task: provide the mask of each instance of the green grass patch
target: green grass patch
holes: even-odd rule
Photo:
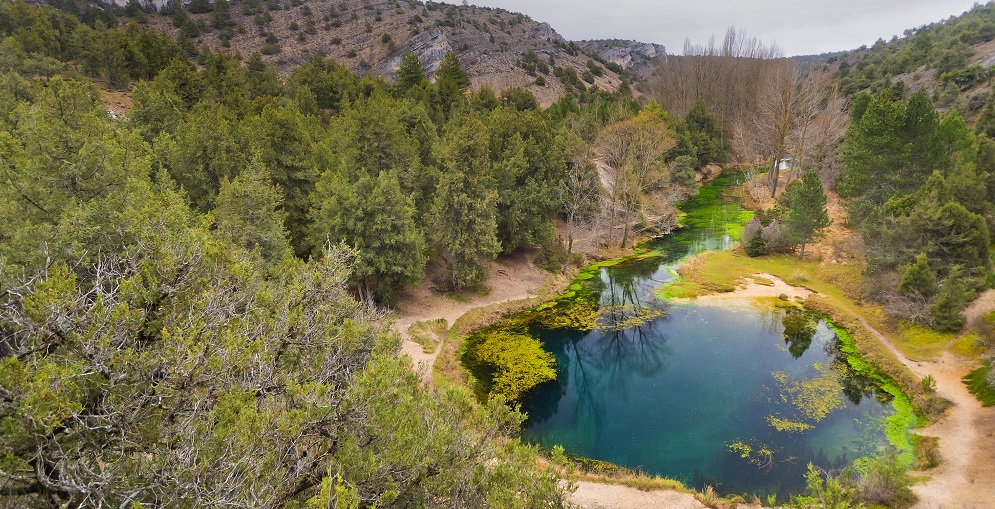
[[[985,340],[977,333],[972,332],[959,337],[951,349],[955,354],[972,358],[976,357],[985,352],[987,346]]]
[[[407,331],[411,340],[420,345],[425,353],[433,353],[436,349],[441,341],[443,341],[448,331],[448,323],[443,317],[436,320],[429,320],[417,322],[411,325]]]
[[[955,336],[951,334],[943,333],[917,325],[909,323],[900,323],[898,336],[903,340],[902,352],[908,357],[918,359],[933,359],[938,357],[949,347]]]
[[[990,361],[986,361],[982,367],[969,373],[963,380],[967,386],[969,391],[977,397],[984,407],[995,406],[995,387],[992,387],[988,380],[990,374],[994,368]]]
[[[888,335],[903,355],[912,360],[921,361],[938,358],[953,342],[955,336],[940,333],[914,325],[907,325],[897,328],[888,320],[880,306],[858,302],[863,276],[861,268],[853,265],[833,264],[823,264],[817,261],[801,260],[792,255],[774,255],[752,258],[737,250],[703,253],[688,260],[678,271],[680,279],[658,290],[657,294],[662,298],[692,298],[704,295],[732,291],[744,278],[756,273],[770,273],[795,286],[802,286],[820,294],[835,308],[864,319],[876,329]]]

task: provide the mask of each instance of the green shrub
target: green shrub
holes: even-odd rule
[[[969,390],[973,394],[982,402],[983,406],[995,406],[995,384],[992,383],[991,379],[995,373],[991,362],[987,361],[982,367],[971,372],[963,379]]]
[[[467,339],[463,362],[481,377],[482,390],[487,393],[500,395],[510,402],[516,401],[532,388],[544,382],[556,379],[555,359],[552,354],[544,350],[539,340],[523,332],[496,328],[482,330]]]
[[[541,246],[541,250],[534,260],[534,264],[552,273],[559,273],[562,269],[567,260],[566,250],[561,239],[555,239],[546,242]]]
[[[754,257],[765,255],[767,253],[766,246],[762,235],[758,233],[752,236],[745,249],[747,256]]]
[[[889,507],[901,508],[910,506],[914,500],[910,487],[912,483],[912,479],[909,475],[906,468],[894,453],[878,458],[864,458],[855,462],[855,467],[858,473],[858,497],[861,501],[874,505],[883,505]]]

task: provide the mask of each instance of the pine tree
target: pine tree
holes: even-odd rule
[[[941,133],[939,116],[932,104],[922,91],[913,95],[907,102],[903,115],[900,134],[903,139],[908,155],[906,166],[898,175],[893,176],[893,187],[900,193],[911,193],[920,187],[922,182],[935,170],[944,169],[946,153]]]
[[[209,0],[192,0],[187,4],[187,8],[191,13],[198,14],[211,12],[215,8]]]
[[[412,200],[402,192],[396,177],[388,172],[382,172],[377,176],[362,174],[355,183],[349,183],[346,176],[337,171],[327,171],[322,174],[311,199],[314,204],[311,214],[310,240],[315,254],[322,252],[328,244],[342,243],[357,250],[358,260],[353,269],[353,277],[364,297],[368,299],[375,294],[381,302],[392,304],[398,290],[423,278],[426,261],[426,243],[422,231],[415,222],[415,209]]]
[[[800,258],[803,258],[806,244],[822,237],[824,229],[831,224],[826,206],[827,199],[818,176],[814,171],[808,169],[803,176],[801,184],[791,188],[790,208],[786,220],[790,238],[795,242],[801,245]]]
[[[931,297],[936,291],[936,281],[932,271],[929,266],[925,253],[920,253],[916,258],[916,262],[908,266],[903,275],[899,284],[898,289],[900,295],[909,295],[912,291],[923,297]]]
[[[423,85],[427,83],[427,79],[422,65],[417,55],[413,52],[409,51],[402,58],[398,72],[396,86],[399,91],[405,92],[417,86]]]
[[[436,74],[436,83],[443,112],[448,115],[458,102],[465,99],[465,93],[470,84],[468,77],[461,67],[460,61],[454,52],[448,51],[444,57]]]
[[[961,280],[960,268],[955,266],[944,281],[930,311],[936,330],[943,332],[955,333],[961,330],[965,324],[966,320],[962,313],[966,305],[966,291]]]
[[[881,94],[870,98],[859,119],[852,124],[841,152],[844,170],[836,187],[843,197],[863,198],[877,205],[883,204],[895,193],[891,186],[892,176],[900,173],[906,163],[906,151],[900,135],[902,109],[891,99],[890,94]]]
[[[465,91],[470,85],[470,81],[466,74],[461,67],[461,63],[457,55],[453,52],[449,50],[444,57],[436,74],[436,81],[438,85],[444,82],[450,83],[461,92]]]
[[[745,249],[747,256],[754,257],[761,256],[766,254],[766,245],[764,241],[763,236],[759,229],[750,239]]]
[[[233,21],[231,17],[229,1],[225,0],[215,0],[214,5],[214,10],[212,22],[212,28],[221,29],[232,25]]]

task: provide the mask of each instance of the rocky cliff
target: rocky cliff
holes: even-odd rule
[[[571,68],[592,87],[615,91],[623,79],[619,74],[604,67],[598,52],[587,51],[577,44],[566,41],[549,25],[507,10],[427,2],[384,0],[266,0],[256,2],[261,8],[247,8],[249,2],[242,0],[232,4],[231,11],[235,27],[227,33],[210,29],[211,13],[191,15],[204,30],[193,42],[199,47],[206,46],[215,51],[236,51],[245,56],[258,51],[285,73],[315,53],[331,57],[359,73],[376,73],[392,79],[402,56],[409,50],[415,52],[430,73],[436,70],[442,57],[451,49],[458,55],[474,86],[488,85],[497,90],[513,87],[527,88],[546,106],[565,94],[566,88],[555,75],[555,68]],[[179,38],[179,30],[173,26],[167,15],[151,15],[151,24]],[[633,50],[630,63],[644,60],[657,46]],[[143,0],[161,8],[166,0]]]
[[[666,58],[666,48],[662,45],[629,40],[590,40],[581,42],[580,46],[582,50],[594,52],[606,61],[613,62],[625,69],[630,69],[640,75],[645,76],[649,75],[655,66],[658,58]]]

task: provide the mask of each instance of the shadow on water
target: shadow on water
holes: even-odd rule
[[[685,226],[668,238],[646,245],[661,256],[604,269],[584,285],[599,307],[595,330],[546,329],[534,324],[530,330],[556,358],[558,379],[533,389],[521,402],[529,417],[522,431],[525,439],[548,446],[563,445],[567,452],[675,478],[695,487],[713,486],[721,492],[788,495],[803,490],[804,474],[808,462],[827,468],[840,468],[859,456],[882,451],[886,445],[883,430],[890,397],[868,379],[850,370],[835,334],[820,319],[796,309],[762,309],[745,304],[722,307],[667,303],[656,298],[656,291],[673,279],[673,268],[688,255],[730,247],[751,215],[723,195],[724,190],[738,183],[739,173],[730,173],[702,187],[701,193],[683,206]]]

